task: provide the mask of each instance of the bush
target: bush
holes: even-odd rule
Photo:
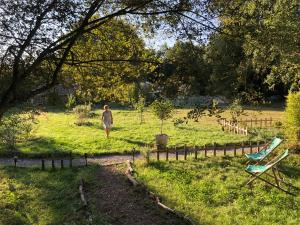
[[[33,114],[29,113],[30,114],[13,114],[9,116],[4,117],[0,122],[0,142],[5,148],[9,150],[13,150],[17,148],[16,147],[17,142],[23,140],[27,140],[31,137],[33,129],[33,124],[35,120]]]
[[[285,133],[290,142],[298,147],[300,147],[300,91],[296,93],[289,93],[287,100],[285,112],[284,116],[285,120]]]
[[[91,109],[91,104],[86,104],[84,105],[79,105],[74,108],[73,111],[75,114],[77,118],[76,124],[80,126],[83,125],[88,124],[87,118],[88,119],[90,117]]]
[[[68,95],[66,105],[65,103],[65,108],[66,106],[67,110],[71,110],[75,107],[76,103],[76,99],[74,95],[73,94],[69,94],[71,95]]]

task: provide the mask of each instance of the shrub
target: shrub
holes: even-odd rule
[[[74,108],[73,111],[77,118],[76,124],[80,126],[83,125],[87,124],[88,123],[87,119],[90,117],[91,109],[91,104],[87,104],[83,105],[79,105]]]
[[[244,109],[241,103],[241,100],[239,99],[235,99],[232,103],[228,108],[228,109],[230,112],[231,116],[231,120],[235,123],[237,123],[239,117],[243,115],[246,115],[244,111]]]
[[[16,149],[16,145],[18,141],[23,140],[27,140],[31,137],[33,129],[33,124],[35,120],[33,114],[29,113],[30,114],[14,114],[4,117],[0,122],[0,141],[3,146],[8,150],[12,150]]]
[[[288,97],[287,98],[286,107],[284,116],[285,122],[285,133],[287,137],[290,141],[293,144],[299,147],[300,145],[300,91],[296,93],[289,93]]]
[[[68,109],[66,110],[70,110],[74,108],[76,104],[76,99],[74,95],[73,94],[69,94],[71,95],[68,95],[66,105],[65,103],[65,107]]]
[[[160,100],[155,100],[151,105],[151,107],[152,111],[157,118],[161,120],[161,128],[160,126],[161,133],[162,135],[163,127],[163,122],[168,119],[172,117],[173,110],[174,108],[172,102],[168,100],[163,100],[164,99]]]
[[[143,114],[146,108],[146,102],[144,97],[140,97],[136,103],[134,103],[134,107],[138,112],[140,116],[140,123],[141,125],[144,121],[144,119]]]

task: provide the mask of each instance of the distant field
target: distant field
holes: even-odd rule
[[[55,172],[43,171],[36,169],[25,169],[23,168],[17,169],[9,167],[0,169],[0,225],[21,225],[38,224],[42,225],[51,224],[66,224],[81,225],[87,223],[84,212],[79,209],[83,207],[78,193],[78,187],[80,182],[80,178],[83,177],[92,185],[96,185],[92,183],[95,172],[95,167],[91,167],[78,169],[68,169]],[[94,220],[95,224],[99,224],[103,225],[107,224],[102,218],[97,211],[93,211]]]
[[[98,110],[95,118],[90,119],[92,126],[78,126],[74,124],[76,120],[74,114],[59,111],[44,113],[37,117],[39,122],[35,127],[35,132],[34,139],[26,143],[20,143],[19,146],[20,151],[28,153],[45,154],[49,154],[54,152],[65,153],[71,151],[75,153],[91,153],[96,154],[123,153],[129,151],[134,147],[138,149],[143,145],[153,143],[155,135],[159,133],[159,120],[154,117],[151,112],[146,112],[144,116],[144,123],[140,125],[139,115],[136,111],[130,110],[113,110],[114,124],[110,139],[105,139],[103,128],[100,119],[101,111]],[[192,122],[175,127],[171,119],[165,123],[163,131],[169,135],[169,145],[198,145],[211,144],[215,142],[220,144],[238,142],[250,139],[261,139],[260,135],[256,137],[230,134],[222,131],[214,118],[205,117],[198,122]],[[264,111],[247,110],[248,118],[267,118],[271,117],[281,120],[283,112],[279,109],[269,109]],[[179,109],[174,114],[174,118],[181,118],[186,115],[189,109]],[[279,131],[277,129],[263,135],[270,136]],[[228,117],[228,112],[223,114]]]
[[[268,225],[296,225],[300,224],[300,198],[299,191],[296,197],[288,195],[259,181],[254,183],[252,191],[247,187],[243,187],[243,183],[248,179],[249,175],[244,172],[245,164],[245,160],[238,157],[234,158],[226,157],[214,157],[210,158],[203,158],[198,160],[178,161],[165,162],[161,161],[152,162],[149,166],[145,166],[142,161],[137,162],[135,167],[137,171],[137,178],[145,184],[149,188],[160,196],[163,203],[190,217],[199,224],[220,225],[259,225],[263,224]],[[300,160],[299,156],[291,155],[281,168],[285,178],[293,184],[300,188]]]

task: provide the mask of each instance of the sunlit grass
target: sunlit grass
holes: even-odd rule
[[[246,161],[240,158],[216,157],[196,160],[181,161],[161,162],[152,162],[149,166],[145,166],[141,161],[136,164],[137,174],[137,178],[144,183],[153,191],[159,194],[165,204],[187,215],[199,224],[208,224],[213,225],[254,224],[252,225],[270,224],[295,225],[300,224],[300,198],[299,191],[296,197],[288,195],[259,181],[255,182],[252,190],[242,185],[249,177],[244,171]],[[284,172],[285,177],[296,186],[300,187],[300,165],[299,156],[290,156],[282,168]]]
[[[112,130],[110,139],[106,139],[100,119],[101,110],[96,110],[97,116],[89,120],[92,124],[89,126],[77,126],[75,123],[76,119],[73,113],[66,113],[61,111],[42,113],[38,118],[38,123],[35,127],[35,136],[33,140],[28,142],[19,144],[19,150],[28,153],[49,154],[57,152],[62,153],[67,153],[70,151],[81,154],[86,153],[98,154],[109,153],[122,153],[130,151],[134,147],[138,149],[145,144],[155,143],[155,135],[160,132],[159,125],[159,120],[153,116],[151,112],[146,112],[144,116],[144,123],[140,125],[139,115],[136,111],[130,110],[113,110],[114,122],[114,126]],[[249,136],[237,135],[222,131],[215,118],[204,117],[198,122],[192,122],[175,127],[172,119],[167,121],[164,126],[163,132],[169,135],[169,146],[186,144],[190,146],[197,145],[201,146],[214,143],[222,144],[243,141],[253,137]],[[248,110],[247,112],[250,118],[263,118],[272,116],[280,119],[282,116],[282,111],[270,110],[263,111],[263,113],[252,110]],[[173,118],[181,118],[185,116],[189,109],[179,109],[174,113]],[[270,132],[266,135],[271,136],[275,133]],[[223,114],[228,117],[228,112]]]

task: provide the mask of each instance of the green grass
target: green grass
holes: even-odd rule
[[[34,169],[27,169],[23,168],[17,169],[10,167],[0,168],[0,225],[18,225],[37,224],[41,225],[52,224],[68,224],[76,225],[87,224],[82,210],[78,210],[82,207],[78,191],[79,182],[82,177],[95,186],[92,182],[96,167],[69,169],[51,172]],[[94,224],[106,224],[98,213],[93,211],[94,220]]]
[[[71,113],[67,113],[59,111],[54,112],[42,113],[38,118],[38,123],[35,127],[35,131],[33,140],[25,143],[19,143],[18,148],[21,152],[40,154],[49,154],[54,152],[67,153],[70,151],[80,154],[87,153],[99,154],[120,153],[129,152],[134,146],[138,149],[145,144],[154,143],[155,135],[160,132],[159,126],[160,124],[159,120],[153,116],[151,112],[145,112],[145,122],[140,125],[139,115],[136,111],[130,110],[113,110],[114,122],[114,126],[112,130],[110,139],[106,139],[104,133],[100,118],[101,111],[96,111],[98,116],[89,120],[92,126],[79,126],[75,125],[76,117]],[[165,124],[163,131],[169,135],[169,145],[198,145],[211,144],[215,142],[219,144],[238,142],[252,138],[223,132],[215,119],[206,117],[197,122],[193,122],[175,127],[172,120],[168,120]],[[248,110],[248,116],[252,118],[269,117],[278,118],[282,118],[282,111],[278,110],[266,110],[259,112],[252,110]],[[187,114],[187,109],[176,110],[174,118],[181,118]],[[271,132],[266,136],[272,136],[275,132]],[[224,115],[228,115],[228,112]]]
[[[242,184],[247,180],[248,176],[244,171],[245,165],[245,161],[240,158],[218,157],[195,160],[163,162],[152,162],[149,166],[145,166],[141,161],[137,163],[136,167],[137,171],[137,178],[162,198],[162,202],[192,218],[197,224],[216,225],[222,224],[223,225],[243,224],[248,225],[274,225],[296,225],[300,224],[300,195],[293,197],[268,186],[258,180],[254,185],[253,191],[247,187],[242,187]],[[300,156],[289,156],[283,167],[285,177],[300,188]]]

